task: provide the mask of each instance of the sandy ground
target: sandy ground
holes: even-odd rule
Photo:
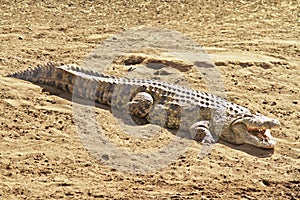
[[[88,199],[96,198],[119,199],[286,199],[300,199],[300,88],[300,75],[299,2],[283,0],[278,3],[265,3],[269,1],[180,1],[109,1],[67,1],[63,3],[57,1],[14,1],[2,0],[0,7],[0,90],[0,199]],[[237,146],[221,143],[215,145],[210,155],[201,160],[197,159],[201,145],[193,141],[186,152],[172,162],[158,170],[147,173],[133,173],[123,172],[110,165],[100,162],[85,148],[74,124],[72,101],[58,92],[50,92],[38,85],[23,81],[5,77],[7,74],[50,61],[82,64],[88,54],[105,39],[123,31],[140,26],[160,27],[179,31],[196,41],[205,48],[215,62],[224,82],[227,99],[269,116],[279,119],[283,126],[272,132],[277,139],[277,145],[273,152],[244,145]],[[111,135],[110,139],[124,149],[134,149],[138,153],[158,146],[160,140],[163,146],[165,141],[156,135],[147,142],[140,141],[138,137],[128,141],[115,125],[115,118],[108,109],[95,108],[98,119],[104,121],[103,128]],[[166,138],[173,138],[168,130],[162,130]],[[198,88],[196,80],[194,87]]]

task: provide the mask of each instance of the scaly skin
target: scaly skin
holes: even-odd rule
[[[276,143],[270,132],[270,129],[280,126],[279,121],[262,115],[252,114],[248,109],[225,100],[219,97],[204,92],[196,91],[172,84],[155,80],[131,79],[106,76],[96,72],[85,70],[75,65],[63,65],[52,63],[47,63],[45,65],[8,75],[10,77],[14,77],[36,83],[45,84],[72,94],[120,109],[128,111],[134,122],[139,124],[150,123],[158,124],[171,129],[176,129],[189,130],[195,140],[205,143],[212,143],[217,142],[218,136],[228,142],[236,144],[241,144],[245,143],[264,148],[274,148]]]

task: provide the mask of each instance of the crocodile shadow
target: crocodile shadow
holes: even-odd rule
[[[221,139],[217,142],[219,143],[229,147],[233,149],[241,151],[246,153],[252,156],[258,157],[260,158],[271,157],[274,153],[274,149],[267,149],[261,148],[248,144],[244,144],[238,145],[229,143]]]

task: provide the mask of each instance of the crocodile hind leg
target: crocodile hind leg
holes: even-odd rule
[[[153,105],[154,100],[150,94],[145,92],[141,92],[135,95],[135,96],[127,105],[128,110],[131,117],[134,122],[140,125],[148,123],[148,121],[146,118],[146,117],[149,113]]]
[[[195,140],[202,143],[207,144],[211,144],[215,143],[215,139],[213,138],[212,134],[209,129],[209,121],[201,121],[194,123],[190,128],[190,132],[194,139]]]

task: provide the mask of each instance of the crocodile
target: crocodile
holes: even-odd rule
[[[39,65],[34,68],[30,68],[24,71],[16,72],[6,76],[26,80],[38,84],[44,84],[74,95],[84,99],[92,100],[96,102],[127,111],[134,122],[140,125],[148,123],[157,124],[170,129],[181,129],[189,133],[195,140],[204,144],[212,144],[218,142],[219,138],[227,142],[234,144],[248,144],[262,148],[271,149],[275,147],[276,143],[275,139],[271,134],[271,129],[281,126],[277,119],[270,118],[264,115],[251,113],[249,109],[231,102],[218,96],[206,92],[198,91],[181,86],[157,80],[135,79],[116,77],[107,75],[93,71],[84,69],[77,65],[73,64],[66,65],[51,62],[43,65]]]

